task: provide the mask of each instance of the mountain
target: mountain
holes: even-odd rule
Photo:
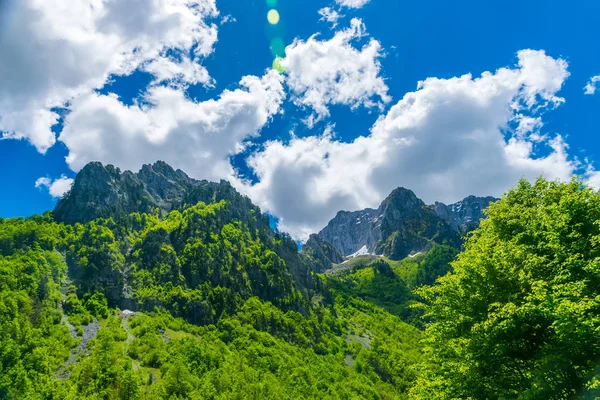
[[[387,264],[378,264],[352,276],[337,278],[314,274],[325,262],[343,262],[342,254],[320,237],[313,234],[301,254],[291,236],[271,230],[267,216],[225,181],[216,183],[196,180],[160,161],[135,173],[94,162],[80,170],[71,189],[51,212],[26,218],[0,219],[0,333],[0,362],[0,399],[148,399],[181,398],[401,398],[415,378],[411,370],[423,356],[419,329],[404,318],[407,303],[415,298]]]
[[[295,242],[289,236],[273,232],[270,227],[269,220],[249,198],[240,194],[226,180],[218,183],[192,179],[180,170],[175,170],[164,162],[159,161],[151,165],[144,165],[139,172],[121,171],[113,166],[95,162],[87,164],[78,174],[70,190],[57,204],[52,214],[55,221],[67,224],[92,223],[125,225],[141,231],[134,234],[138,242],[105,256],[113,259],[112,264],[100,263],[91,271],[81,266],[77,256],[68,258],[72,275],[85,288],[101,287],[110,304],[127,304],[128,308],[151,307],[161,300],[142,299],[140,292],[130,288],[137,271],[132,266],[139,265],[150,266],[149,258],[161,257],[164,250],[172,251],[171,259],[178,258],[176,271],[169,264],[170,279],[179,284],[191,279],[187,286],[194,287],[203,282],[195,282],[194,271],[199,266],[185,264],[195,262],[202,266],[215,269],[203,278],[226,289],[232,284],[223,280],[223,268],[232,263],[238,265],[240,255],[235,255],[233,260],[228,260],[222,250],[210,249],[195,249],[196,255],[187,254],[190,250],[185,246],[195,246],[201,238],[205,247],[213,243],[220,246],[222,241],[236,242],[228,238],[223,230],[232,227],[241,232],[243,238],[237,238],[237,252],[242,251],[246,243],[256,242],[261,251],[272,250],[285,265],[285,274],[276,279],[288,281],[286,291],[292,296],[289,286],[293,283],[297,289],[305,294],[313,289],[314,283],[307,260],[298,254]],[[151,230],[147,225],[151,215],[164,222],[155,222]],[[202,222],[202,232],[189,228]],[[258,293],[252,289],[243,297]],[[212,261],[199,259],[201,253]],[[222,265],[208,266],[220,260]],[[253,277],[240,276],[239,279],[247,280]],[[143,222],[132,221],[142,216]],[[248,280],[246,285],[250,287],[254,283]],[[127,289],[122,285],[129,279]],[[270,298],[276,293],[265,293]]]
[[[375,211],[340,212],[324,231],[331,241],[313,234],[299,254],[296,243],[287,235],[272,230],[258,207],[225,182],[196,181],[160,162],[134,173],[95,163],[87,166],[77,177],[70,193],[50,212],[25,218],[0,219],[0,399],[237,399],[254,398],[343,399],[516,398],[598,398],[600,391],[590,383],[597,379],[599,317],[594,319],[599,288],[596,270],[600,194],[575,182],[522,181],[489,209],[489,222],[465,244],[459,258],[460,233],[472,228],[491,199],[468,198],[454,205],[425,205],[411,190],[396,188]],[[355,255],[370,252],[389,256],[359,257],[336,269],[330,267],[345,260],[336,245]]]
[[[258,210],[247,197],[239,195],[226,180],[218,183],[193,179],[180,170],[175,170],[165,162],[159,161],[153,164],[144,165],[138,173],[127,171],[122,172],[110,164],[105,166],[98,162],[89,163],[79,172],[71,189],[56,205],[53,215],[57,221],[71,224],[76,222],[83,223],[99,218],[118,218],[135,212],[150,213],[158,211],[162,216],[175,209],[182,208],[185,204],[192,205],[200,201],[207,204],[223,200],[234,201],[240,207],[234,207],[239,210],[244,208]]]
[[[448,205],[439,202],[435,202],[434,206],[436,214],[447,222],[462,235],[463,235],[475,229],[479,226],[480,220],[485,218],[484,210],[493,202],[499,199],[492,197],[477,197],[472,195],[456,203]]]
[[[483,210],[495,199],[491,197],[482,198],[470,196],[460,202],[447,206],[442,203],[427,205],[410,190],[403,188],[397,188],[385,199],[377,209],[366,209],[354,212],[340,211],[318,234],[325,242],[329,243],[345,257],[352,257],[363,254],[371,254],[384,255],[392,259],[401,259],[412,253],[427,251],[435,244],[446,244],[457,248],[461,247],[461,236],[478,226],[480,219],[484,218]]]

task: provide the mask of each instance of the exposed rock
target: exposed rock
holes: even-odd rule
[[[329,269],[331,269],[333,264],[338,264],[343,262],[344,258],[342,255],[333,245],[326,241],[320,236],[316,234],[312,234],[304,245],[302,251],[303,254],[311,259],[319,272]]]
[[[485,218],[484,210],[493,202],[499,200],[493,197],[483,197],[469,196],[462,200],[453,204],[448,205],[438,202],[435,203],[435,212],[463,236],[470,231],[475,229],[479,226],[480,220]]]
[[[403,188],[397,188],[384,200],[378,210],[381,219],[380,228],[382,240],[377,244],[376,254],[383,254],[393,259],[402,259],[412,253],[427,250],[435,244],[448,244],[454,246],[460,246],[460,236],[446,222],[437,216],[432,207],[427,205],[410,190]]]
[[[144,165],[138,173],[127,171],[123,172],[111,165],[105,166],[98,162],[89,163],[79,172],[71,189],[57,204],[53,213],[55,219],[59,222],[70,223],[84,223],[99,218],[118,217],[135,212],[152,213],[156,211],[165,214],[186,204],[195,204],[199,202],[210,203],[226,200],[231,204],[230,210],[233,218],[244,219],[250,213],[261,212],[247,197],[240,194],[226,181],[216,182],[200,181],[189,177],[182,170],[175,170],[163,161],[159,161],[151,165]],[[260,220],[268,226],[268,220],[266,216]]]
[[[377,245],[381,239],[380,222],[380,215],[379,210],[365,209],[365,210],[353,212],[343,211],[339,211],[336,216],[318,235],[326,241],[332,244],[342,255],[346,256],[358,252],[365,244],[369,253],[374,252]]]
[[[461,237],[466,232],[478,226],[480,219],[484,217],[483,210],[495,199],[491,197],[481,198],[470,196],[461,202],[448,206],[438,202],[433,206],[427,205],[410,190],[403,188],[397,188],[383,201],[377,210],[369,209],[354,212],[340,211],[318,235],[334,247],[344,256],[348,257],[358,253],[384,255],[394,259],[400,259],[412,254],[426,251],[435,244],[447,244],[457,248],[461,246]]]

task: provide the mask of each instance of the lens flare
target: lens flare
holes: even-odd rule
[[[275,70],[283,74],[285,71],[285,67],[282,65],[283,59],[282,57],[276,57],[273,62],[272,67]]]
[[[272,9],[268,12],[267,17],[267,19],[270,24],[274,25],[278,24],[280,20],[280,16],[278,11],[276,9]]]
[[[278,0],[266,0],[267,6],[270,8],[275,8],[277,6]]]
[[[273,56],[280,57],[284,57],[285,55],[285,44],[282,38],[278,37],[276,37],[271,40],[271,51],[273,55]]]

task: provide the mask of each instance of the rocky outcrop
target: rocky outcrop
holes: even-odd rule
[[[469,196],[462,200],[453,204],[448,205],[438,202],[434,204],[436,214],[442,218],[463,236],[467,233],[475,229],[479,226],[481,219],[485,218],[484,210],[493,202],[499,199],[492,197],[483,197]]]
[[[340,252],[332,245],[317,234],[312,234],[302,248],[302,253],[304,256],[309,258],[312,263],[316,268],[315,269],[319,272],[332,268],[333,264],[338,264],[343,262],[344,258]]]
[[[109,165],[105,166],[98,162],[93,162],[88,164],[79,172],[71,189],[57,204],[53,213],[55,219],[60,222],[69,223],[84,223],[98,218],[117,217],[135,212],[152,212],[156,209],[168,211],[172,208],[174,203],[180,203],[185,192],[196,182],[185,175],[179,175],[170,167],[164,163],[158,162],[153,165],[144,165],[140,172],[136,174],[129,171],[122,172],[119,168]]]
[[[354,212],[340,211],[318,235],[327,242],[339,251],[342,255],[347,256],[357,252],[365,246],[368,253],[374,252],[377,245],[381,238],[380,227],[380,214],[378,210],[368,209]]]
[[[209,203],[226,200],[232,205],[229,209],[233,218],[245,219],[252,213],[260,213],[259,209],[251,203],[250,199],[241,195],[225,180],[218,183],[192,179],[181,170],[175,170],[165,162],[159,161],[151,165],[144,165],[138,173],[121,170],[111,165],[105,166],[98,162],[89,163],[79,172],[71,189],[57,204],[53,213],[54,217],[58,222],[71,223],[84,223],[99,218],[118,217],[136,212],[151,213],[158,211],[162,214],[181,208],[186,204],[190,205],[200,202]],[[268,225],[266,217],[260,221]]]
[[[403,188],[397,188],[384,200],[379,208],[381,239],[376,248],[376,254],[383,254],[393,259],[401,259],[412,253],[429,250],[434,244],[446,244],[457,247],[461,244],[460,237],[456,231],[445,221],[438,216],[432,207],[427,205],[410,190]]]

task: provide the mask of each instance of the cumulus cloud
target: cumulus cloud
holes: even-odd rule
[[[53,108],[63,106],[80,95],[89,96],[93,89],[102,87],[112,75],[126,75],[145,64],[152,73],[160,71],[157,80],[173,80],[180,76],[191,77],[195,82],[210,83],[207,72],[191,62],[210,53],[217,38],[216,25],[207,23],[207,18],[218,16],[214,0],[84,0],[65,2],[61,0],[6,0],[0,20],[0,51],[2,58],[0,65],[0,132],[4,138],[27,139],[41,152],[45,152],[56,140],[51,128],[59,119]],[[168,59],[166,55],[170,50],[179,50],[186,56],[179,60]]]
[[[338,23],[338,20],[342,17],[339,13],[339,12],[335,10],[330,7],[325,7],[319,10],[318,9],[318,14],[321,16],[320,21],[326,21],[332,24],[332,28],[336,27]]]
[[[71,169],[78,170],[91,161],[100,161],[118,166],[123,169],[137,170],[145,163],[152,163],[159,159],[196,177],[215,180],[226,178],[235,181],[235,174],[228,158],[244,149],[244,141],[258,132],[280,108],[285,95],[282,83],[283,76],[273,70],[268,70],[263,77],[247,76],[240,81],[240,88],[232,91],[225,90],[218,99],[196,102],[189,99],[181,88],[168,86],[155,86],[148,89],[141,104],[125,105],[113,94],[104,95],[92,93],[75,98],[70,106],[70,113],[66,116],[63,130],[59,138],[69,150],[66,160]]]
[[[41,177],[35,181],[35,188],[45,188],[53,198],[58,198],[62,197],[65,193],[69,191],[72,185],[74,180],[63,175],[60,178],[53,180],[47,177]]]
[[[198,63],[198,59],[192,60],[187,58],[177,59],[173,57],[163,56],[152,60],[142,67],[143,69],[155,77],[153,84],[158,84],[167,83],[171,85],[183,87],[200,83],[206,86],[213,86],[213,81],[205,67]]]
[[[600,80],[600,75],[595,76],[591,77],[589,81],[584,88],[584,93],[587,95],[591,95],[595,94],[597,84]]]
[[[353,46],[353,41],[366,35],[366,28],[360,19],[352,19],[350,28],[336,32],[332,39],[321,41],[314,35],[306,41],[297,39],[286,48],[286,57],[281,63],[287,74],[287,83],[292,93],[295,104],[312,109],[314,112],[307,120],[309,126],[329,115],[329,105],[348,105],[353,108],[381,106],[391,100],[387,93],[388,88],[380,74],[381,70],[379,59],[381,55],[381,44],[373,38],[359,50]]]
[[[361,8],[369,2],[371,0],[336,0],[336,3],[342,6],[350,8]]]
[[[568,156],[567,145],[560,135],[544,136],[539,134],[542,124],[540,116],[543,111],[555,107],[565,100],[556,95],[569,75],[566,61],[547,56],[544,51],[524,50],[518,52],[518,65],[484,73],[478,78],[469,74],[448,79],[429,78],[419,83],[416,91],[408,93],[384,115],[377,120],[368,136],[360,137],[349,143],[337,142],[329,129],[319,137],[295,138],[286,144],[280,141],[267,142],[264,151],[250,156],[249,163],[259,180],[247,189],[255,201],[269,212],[280,217],[280,228],[303,240],[310,233],[320,230],[340,209],[353,210],[376,206],[395,187],[402,186],[412,189],[427,203],[437,201],[454,202],[469,194],[480,195],[499,195],[513,185],[521,177],[534,178],[542,174],[549,178],[569,179],[582,163]]]

